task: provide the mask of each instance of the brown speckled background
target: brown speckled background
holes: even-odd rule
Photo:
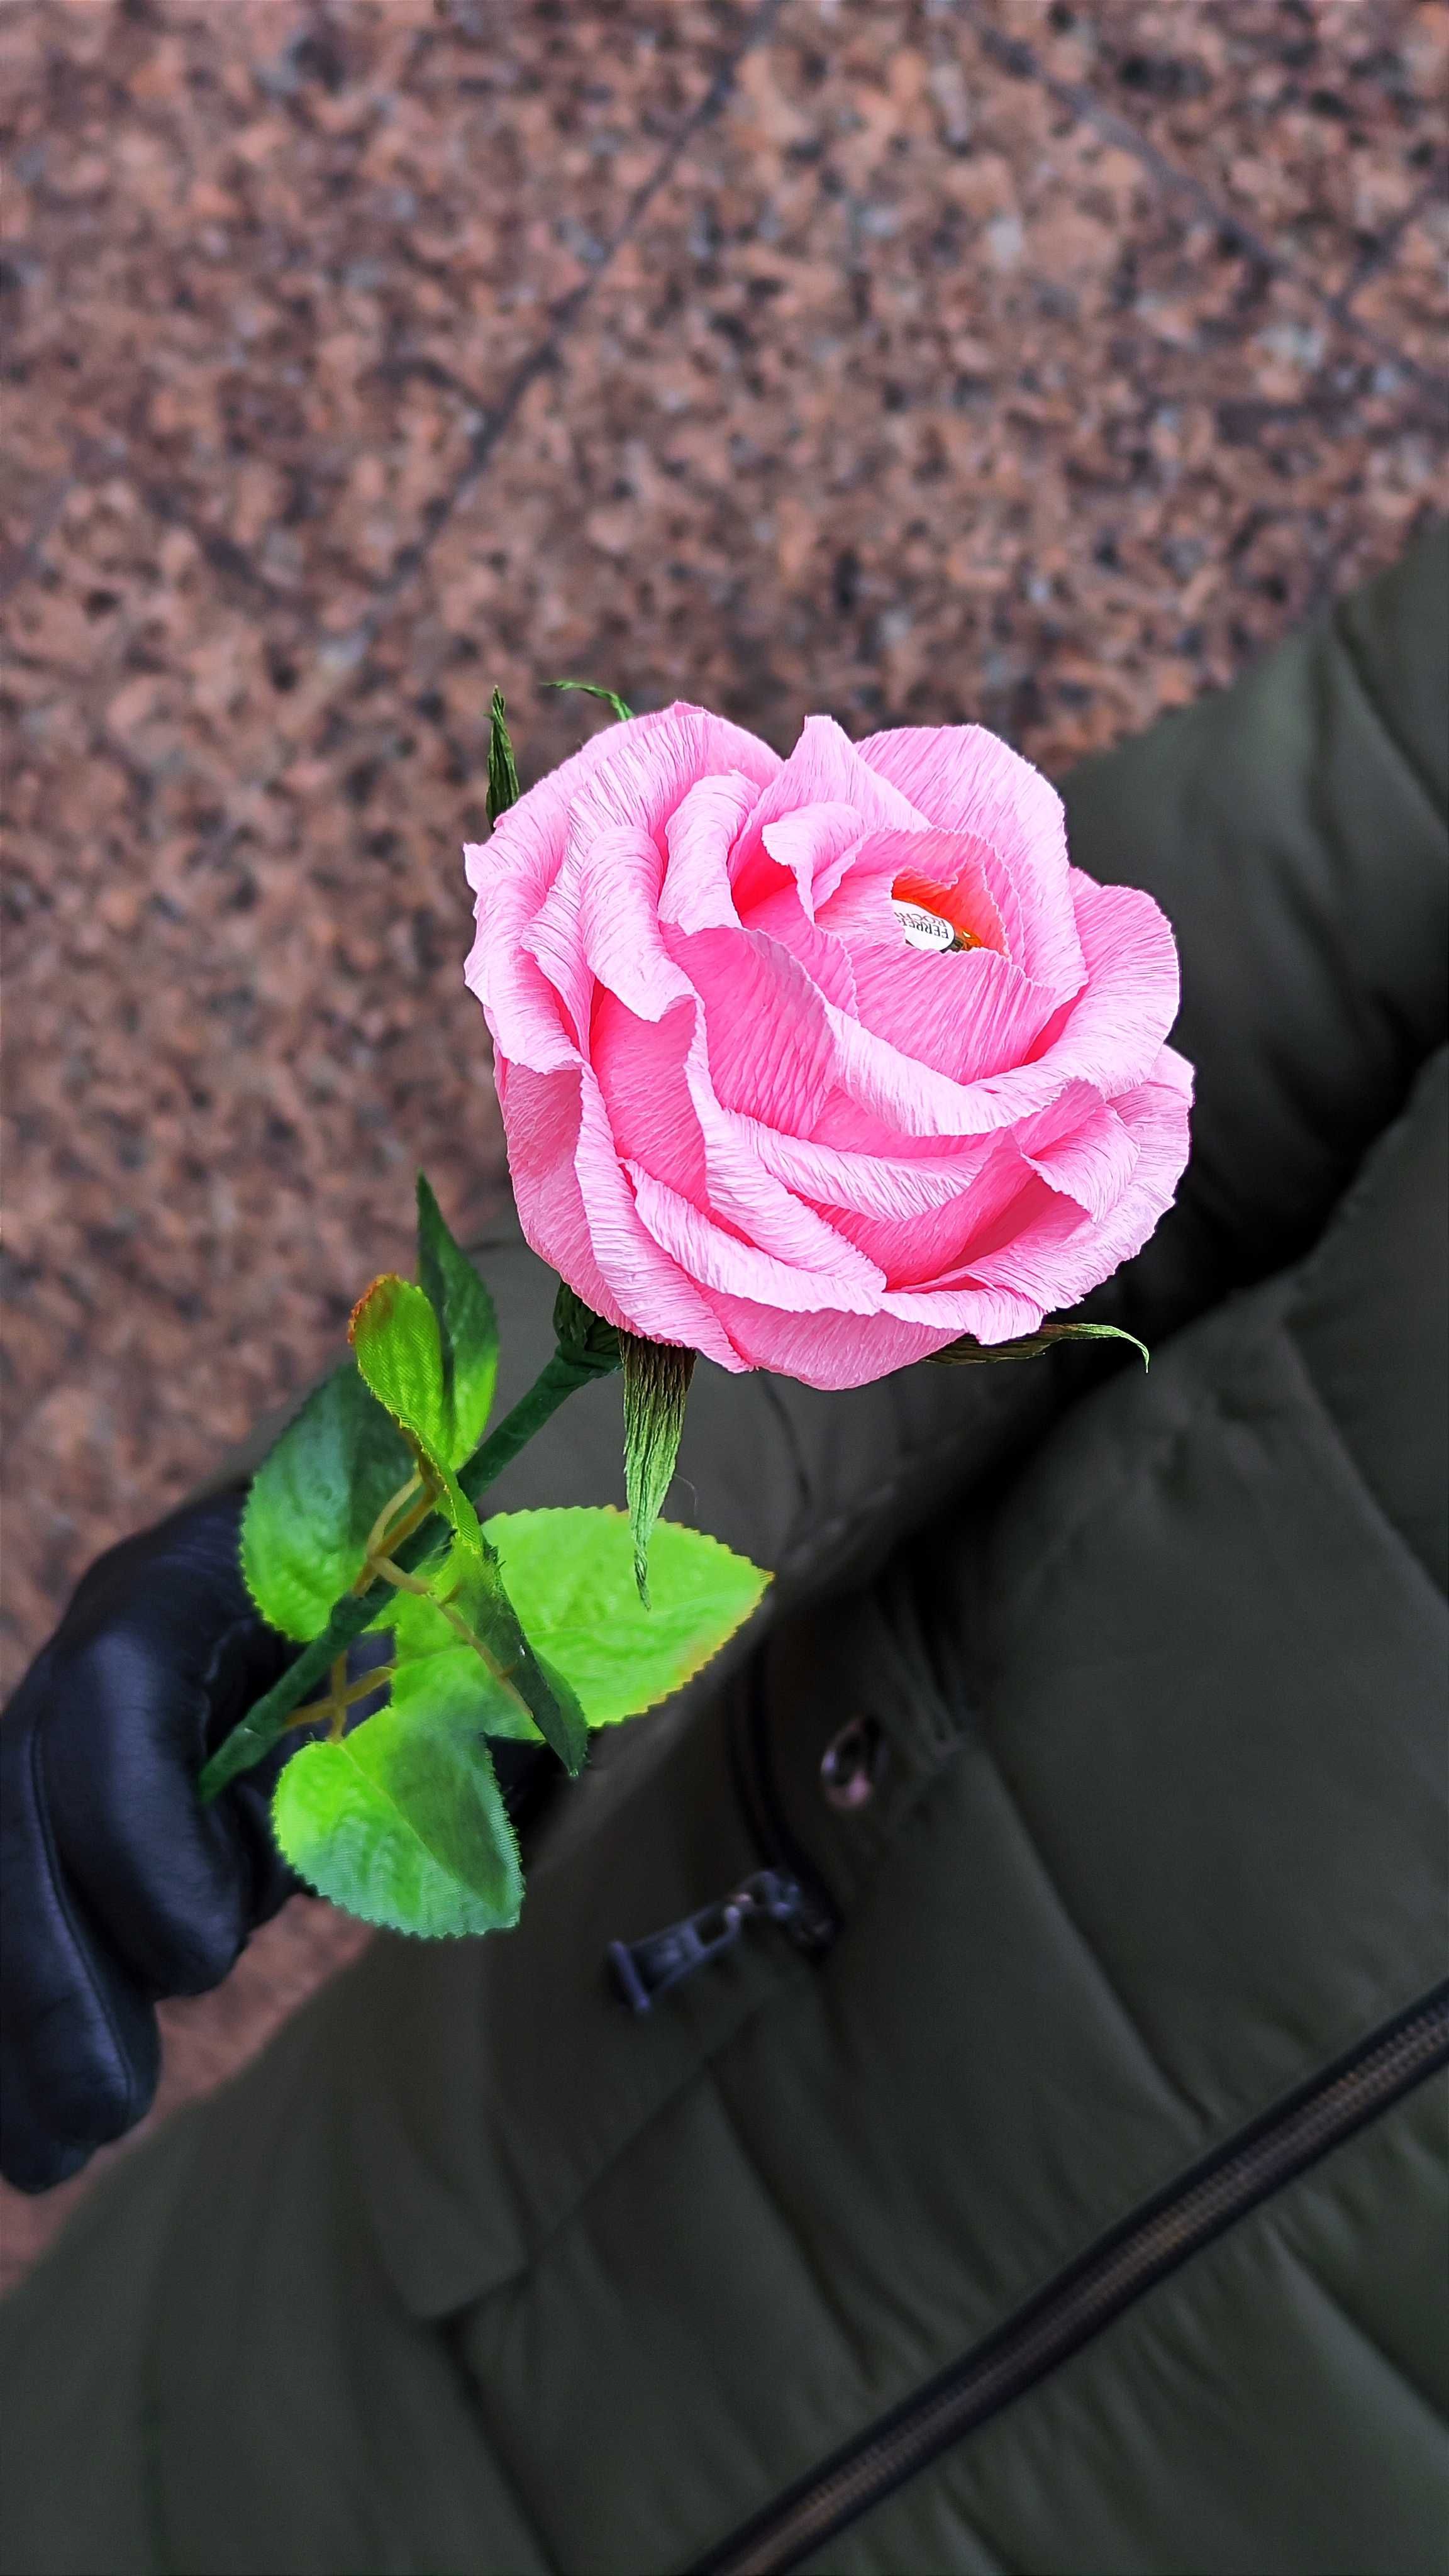
[[[4,1656],[16,1675],[96,1548],[173,1502],[255,1418],[326,1364],[358,1287],[408,1255],[412,1167],[424,1163],[460,1227],[485,1216],[503,1179],[480,1017],[458,977],[469,925],[457,845],[481,828],[487,690],[508,690],[526,773],[550,765],[603,713],[538,683],[579,672],[648,705],[703,698],[787,745],[804,711],[827,706],[849,726],[984,718],[1052,771],[1230,675],[1335,590],[1387,561],[1449,490],[1444,268],[1449,6],[1393,0],[786,0],[760,8],[658,0],[13,0],[2,9],[7,856]],[[167,2103],[218,2077],[354,1942],[350,1926],[299,1900],[216,1998],[169,2011]],[[9,2261],[18,2266],[78,2186],[37,2205],[7,2204]]]

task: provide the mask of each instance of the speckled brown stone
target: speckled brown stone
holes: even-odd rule
[[[527,773],[556,761],[603,712],[539,686],[572,673],[611,682],[640,706],[700,697],[787,744],[805,710],[831,707],[849,727],[984,718],[1053,770],[1223,680],[1333,591],[1387,561],[1449,490],[1444,187],[1449,8],[1387,0],[1095,0],[790,0],[762,11],[689,0],[352,0],[331,10],[293,0],[15,0],[0,13],[6,168],[3,612],[8,634],[5,1657],[17,1673],[95,1549],[172,1502],[254,1418],[322,1367],[366,1278],[408,1258],[412,1168],[422,1162],[464,1229],[495,1204],[504,1173],[479,1014],[458,979],[470,927],[457,845],[481,829],[487,692],[506,686]],[[220,1998],[172,2013],[168,2099],[214,2077],[352,1933],[301,1903]]]

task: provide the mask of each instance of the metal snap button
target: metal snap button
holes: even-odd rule
[[[860,1809],[874,1797],[884,1765],[884,1745],[880,1723],[873,1717],[857,1716],[848,1721],[827,1746],[820,1763],[820,1775],[825,1802],[838,1811],[848,1812]]]

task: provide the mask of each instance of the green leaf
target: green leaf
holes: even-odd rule
[[[520,784],[506,718],[505,699],[496,686],[493,691],[490,712],[490,734],[485,809],[490,826],[496,822],[499,816],[517,802],[520,794]]]
[[[648,1565],[650,1537],[673,1475],[683,1426],[688,1391],[697,1355],[693,1350],[621,1333],[625,1450],[625,1485],[633,1534],[635,1578],[640,1601],[649,1606]]]
[[[587,1720],[567,1680],[546,1672],[506,1588],[500,1562],[492,1545],[481,1532],[477,1549],[461,1538],[454,1548],[446,1571],[431,1587],[446,1617],[460,1623],[493,1677],[514,1704],[526,1714],[572,1773],[580,1769],[587,1752]],[[528,1730],[515,1724],[499,1732],[523,1733]]]
[[[495,1680],[474,1649],[447,1632],[446,1643],[410,1658],[399,1653],[398,1666],[391,1683],[392,1702],[408,1709],[421,1703],[465,1715],[487,1736],[540,1743],[545,1740],[518,1697]]]
[[[456,1614],[467,1585],[460,1582],[470,1554],[455,1541],[432,1575],[427,1593],[399,1589],[371,1623],[374,1632],[391,1631],[394,1663],[393,1696],[397,1700],[426,1668],[436,1668],[437,1689],[451,1688],[455,1706],[477,1706],[486,1733],[523,1736],[538,1733],[509,1684],[499,1677],[473,1644],[464,1641],[440,1604],[446,1594]]]
[[[446,1462],[450,1429],[439,1322],[425,1290],[391,1273],[375,1280],[353,1310],[348,1334],[360,1371],[375,1396],[431,1457]]]
[[[477,1934],[511,1925],[518,1917],[524,1888],[518,1851],[487,1748],[473,1716],[436,1703],[422,1686],[334,1742],[309,1744],[294,1754],[280,1775],[272,1809],[277,1842],[298,1873],[322,1895],[367,1922],[426,1936]]]
[[[434,1309],[423,1289],[391,1273],[375,1280],[352,1312],[348,1332],[361,1372],[379,1401],[392,1413],[434,1482],[439,1507],[463,1543],[481,1555],[483,1544],[476,1511],[464,1493],[448,1457],[450,1422],[444,1381],[441,1332]]]
[[[456,1576],[452,1546],[439,1567],[430,1573],[429,1589],[425,1594],[398,1589],[371,1622],[371,1632],[391,1631],[398,1668],[444,1653],[457,1652],[467,1654],[472,1662],[478,1662],[472,1649],[463,1645],[445,1617],[433,1593],[447,1590]]]
[[[264,1618],[288,1636],[306,1642],[324,1626],[335,1601],[348,1590],[361,1570],[367,1540],[383,1507],[407,1480],[413,1468],[412,1455],[393,1421],[372,1396],[354,1364],[347,1362],[317,1388],[277,1442],[252,1481],[242,1522],[241,1557],[246,1582]]]
[[[591,1728],[615,1723],[666,1700],[710,1660],[754,1611],[771,1578],[767,1572],[701,1531],[663,1520],[654,1527],[650,1551],[650,1606],[644,1606],[636,1586],[633,1534],[624,1513],[604,1507],[546,1509],[498,1515],[487,1524],[510,1594],[538,1653],[571,1683]]]
[[[445,1721],[465,1731],[486,1735],[539,1737],[526,1715],[471,1650],[450,1636],[445,1650],[401,1660],[391,1679],[391,1705],[428,1724]]]
[[[495,1312],[490,1292],[447,1228],[429,1183],[420,1172],[417,1181],[419,1281],[439,1324],[445,1403],[449,1421],[447,1452],[449,1465],[460,1466],[481,1441],[491,1411],[497,1375],[499,1338]]]
[[[1083,1322],[1044,1323],[1037,1333],[1017,1340],[986,1346],[967,1336],[928,1356],[930,1364],[956,1366],[1038,1356],[1070,1339],[1121,1339],[1140,1353],[1145,1370],[1150,1366],[1149,1348],[1131,1333],[1111,1325]]]
[[[668,1698],[713,1657],[754,1610],[770,1578],[767,1573],[704,1533],[665,1521],[656,1526],[651,1553],[652,1608],[642,1607],[634,1580],[632,1535],[625,1515],[615,1509],[563,1507],[497,1515],[484,1533],[497,1550],[503,1579],[540,1662],[570,1686],[590,1727],[614,1724]],[[437,1603],[411,1594],[401,1598],[377,1623],[392,1624],[399,1668],[425,1658],[442,1662],[457,1644]],[[484,1721],[490,1732],[503,1732],[491,1716]]]
[[[563,692],[573,691],[589,695],[610,705],[618,719],[625,721],[632,719],[634,711],[618,694],[601,685],[575,679],[547,681],[543,686]]]
[[[493,1732],[527,1734],[527,1719],[573,1774],[581,1768],[587,1752],[587,1722],[567,1680],[547,1671],[535,1652],[506,1589],[499,1562],[455,1476],[428,1459],[442,1485],[441,1504],[454,1526],[455,1539],[444,1565],[431,1580],[432,1603],[405,1591],[371,1624],[401,1630],[405,1640],[417,1633],[463,1647],[474,1655],[513,1713],[508,1723],[498,1723]],[[440,1625],[429,1628],[425,1615],[431,1606]]]

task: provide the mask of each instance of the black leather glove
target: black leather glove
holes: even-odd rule
[[[0,2171],[23,2190],[41,2191],[80,2169],[97,2146],[124,2133],[151,2105],[160,2063],[155,2001],[209,1990],[225,1976],[255,1927],[273,1914],[298,1883],[274,1846],[266,1810],[277,1771],[298,1737],[203,1809],[194,1786],[204,1757],[275,1679],[296,1650],[258,1618],[237,1565],[241,1494],[227,1494],[187,1509],[103,1554],[84,1576],[57,1631],[24,1678],[0,1721]]]
[[[0,2171],[22,2190],[41,2191],[77,2172],[97,2146],[125,2133],[151,2106],[160,2065],[156,2001],[209,1990],[224,1978],[252,1933],[300,1886],[273,1843],[268,1809],[278,1770],[307,1735],[290,1732],[270,1756],[202,1808],[195,1785],[203,1761],[298,1651],[261,1621],[246,1591],[237,1562],[241,1491],[185,1509],[103,1554],[83,1577],[59,1627],[0,1718]],[[492,1747],[506,1805],[522,1833],[537,1823],[566,1774],[546,1746],[502,1741]],[[357,1672],[387,1651],[382,1639],[359,1638],[350,1661]]]

